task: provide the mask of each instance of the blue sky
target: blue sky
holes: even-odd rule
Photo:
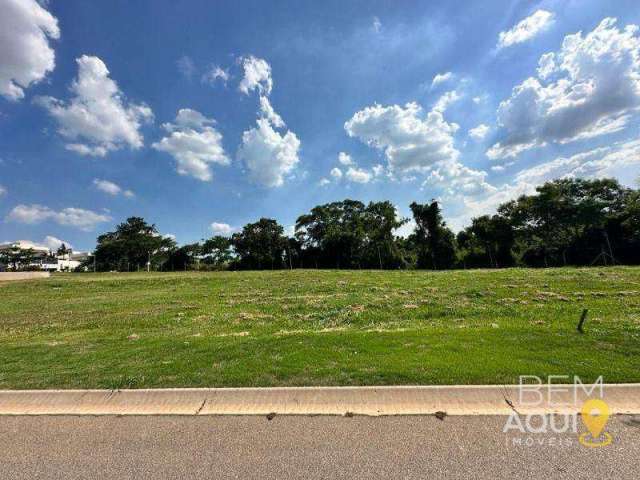
[[[336,2],[79,1],[0,0],[0,102],[0,241],[26,239],[54,246],[61,239],[80,250],[93,248],[96,236],[132,215],[141,215],[182,244],[220,233],[226,234],[262,216],[273,217],[288,228],[313,205],[351,197],[362,201],[390,199],[406,217],[409,203],[440,199],[449,225],[458,230],[474,216],[494,211],[497,204],[531,191],[542,182],[559,176],[614,177],[634,187],[640,174],[640,33],[640,12],[635,1]]]

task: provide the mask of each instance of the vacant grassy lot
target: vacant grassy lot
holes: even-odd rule
[[[112,388],[224,386],[514,383],[520,374],[579,374],[585,382],[602,374],[607,382],[640,382],[640,268],[614,268],[531,270],[524,269],[438,272],[314,271],[58,275],[46,280],[0,283],[0,388]],[[590,309],[584,335],[577,333],[576,325],[583,307]]]

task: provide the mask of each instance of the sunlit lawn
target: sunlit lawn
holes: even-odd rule
[[[58,275],[46,280],[0,283],[0,388],[107,388],[311,385],[438,384],[483,384],[514,383],[521,374],[547,375],[552,374],[580,375],[584,382],[603,374],[605,382],[640,382],[640,268],[618,267],[612,268],[531,270],[527,269],[431,272],[423,271],[305,271],[187,273],[77,274]],[[583,307],[590,309],[583,335],[575,330]]]

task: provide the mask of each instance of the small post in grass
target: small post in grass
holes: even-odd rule
[[[578,332],[582,334],[584,333],[583,326],[584,323],[586,319],[588,311],[587,309],[583,309],[580,320],[577,327]]]

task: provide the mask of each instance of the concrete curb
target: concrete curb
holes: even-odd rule
[[[540,387],[545,400],[537,406],[525,403],[535,397],[528,394],[521,403],[518,385],[503,386],[414,386],[346,387],[237,388],[201,389],[151,389],[110,391],[106,390],[42,390],[24,391],[0,390],[0,415],[265,415],[272,413],[283,415],[426,415],[444,412],[448,415],[507,415],[515,411],[521,414],[577,413],[588,395],[580,388],[574,401],[573,385],[554,385],[555,391],[549,392],[548,387]],[[640,384],[609,384],[603,386],[604,396],[612,414],[640,414]],[[597,388],[589,398],[595,398],[600,394]],[[550,392],[552,401],[548,401]]]

